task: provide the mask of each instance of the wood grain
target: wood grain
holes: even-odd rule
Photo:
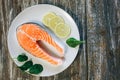
[[[120,54],[119,50],[120,50],[119,44],[120,42],[118,38],[120,34],[119,35],[120,30],[117,28],[118,31],[117,33],[116,28],[118,26],[120,18],[119,13],[118,7],[117,3],[119,3],[119,1],[117,0],[116,1],[112,0],[87,0],[87,19],[87,43],[88,61],[88,80],[119,80],[120,78],[118,75],[120,75],[119,69],[118,66],[120,66],[120,59],[118,57]],[[117,37],[117,39],[114,38]],[[116,43],[117,41],[117,45]]]
[[[119,70],[120,64],[120,4],[120,0],[0,0],[0,80],[120,80],[120,68]],[[85,44],[81,45],[77,56],[73,63],[64,71],[59,74],[49,77],[35,77],[23,72],[17,68],[17,67],[11,58],[7,47],[7,36],[10,25],[12,21],[20,12],[26,8],[37,4],[49,4],[57,6],[61,8],[70,14],[75,21],[78,26],[80,33],[80,38],[81,40],[85,40]]]

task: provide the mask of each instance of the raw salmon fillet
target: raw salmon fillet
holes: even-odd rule
[[[49,52],[45,51],[42,47],[43,46],[39,46],[37,42],[38,40],[47,42],[49,44],[53,46],[60,54],[62,56],[64,55],[64,51],[63,50],[52,38],[46,31],[40,28],[41,27],[36,24],[32,24],[30,23],[28,24],[24,24],[20,26],[17,30],[17,38],[18,42],[22,48],[30,53],[36,57],[40,58],[54,65],[58,65],[61,64],[61,59],[56,58],[51,56],[50,54],[49,56]]]

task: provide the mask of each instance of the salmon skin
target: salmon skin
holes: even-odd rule
[[[52,46],[59,52],[59,56],[60,54],[62,58],[64,56],[64,52],[63,48],[60,47],[52,38],[46,31],[41,28],[40,29],[40,25],[29,23],[25,23],[27,24],[24,24],[18,27],[17,31],[16,33],[18,42],[23,49],[27,51],[34,56],[42,59],[43,60],[44,60],[50,63],[51,64],[56,65],[60,65],[62,61],[61,59],[51,56],[49,52],[42,48],[42,46],[39,46],[37,42],[38,41],[43,41]]]

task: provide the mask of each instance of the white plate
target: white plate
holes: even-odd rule
[[[59,15],[64,18],[65,22],[70,25],[71,29],[71,33],[69,37],[73,37],[79,40],[80,38],[79,32],[77,26],[71,16],[63,10],[55,6],[46,4],[39,4],[41,5],[36,5],[28,8],[22,11],[13,21],[9,29],[8,36],[8,47],[10,54],[12,58],[15,58],[20,54],[24,52],[27,53],[28,57],[33,60],[33,63],[38,63],[43,65],[44,69],[40,74],[34,76],[51,76],[59,73],[63,71],[71,65],[71,64],[74,60],[78,52],[79,48],[79,46],[78,46],[75,48],[70,48],[69,45],[65,54],[65,60],[61,66],[53,67],[55,66],[50,66],[49,64],[45,63],[31,55],[19,46],[19,43],[17,42],[16,35],[16,28],[20,25],[27,22],[36,21],[40,21],[41,23],[43,15],[47,14],[46,13],[51,11],[57,13],[55,14]],[[14,59],[13,59],[15,63],[19,66],[23,63],[21,63],[19,62]],[[61,40],[65,43],[66,39]]]

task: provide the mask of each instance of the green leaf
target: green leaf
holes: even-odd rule
[[[28,58],[25,54],[20,54],[22,55],[18,55],[17,59],[19,62],[23,62],[29,59]]]
[[[80,41],[76,39],[71,37],[72,38],[67,39],[66,42],[69,46],[74,48],[80,44],[85,42],[84,41]]]
[[[26,62],[21,66],[19,68],[24,71],[31,67],[32,65],[33,67],[33,62],[31,60]]]
[[[31,68],[30,66],[29,73],[34,74],[38,74],[43,71],[43,66],[40,64],[34,64]]]

